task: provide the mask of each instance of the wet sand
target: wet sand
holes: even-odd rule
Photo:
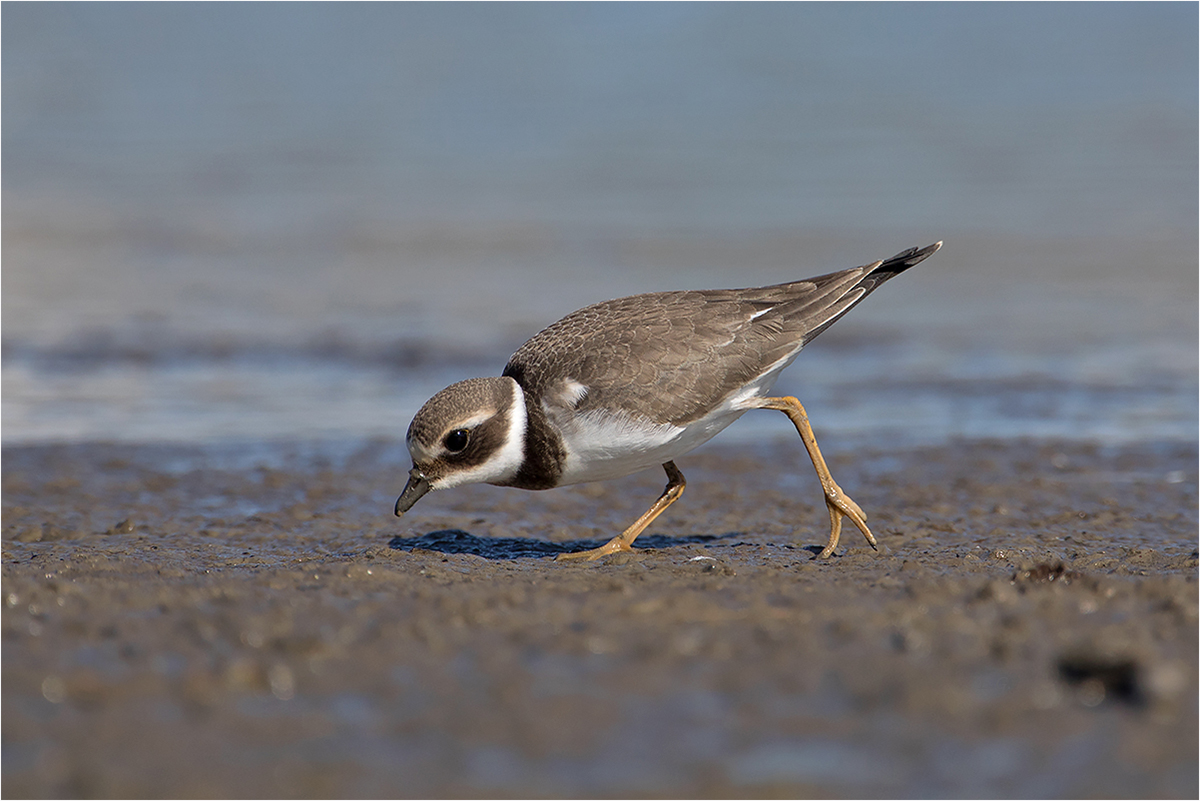
[[[815,478],[798,442],[783,440],[756,446],[714,446],[680,461],[688,491],[639,541],[643,549],[591,564],[555,563],[550,555],[605,541],[647,507],[662,488],[660,473],[544,493],[474,487],[430,495],[399,522],[390,513],[406,467],[401,444],[375,441],[342,458],[299,446],[268,448],[263,458],[194,447],[93,445],[3,449],[3,794],[8,797],[171,796],[886,796],[1197,797],[1197,448],[1178,444],[1101,447],[1067,443],[965,442],[934,448],[835,454],[833,475],[867,512],[881,546],[877,554],[850,528],[836,557],[817,561],[828,524]]]

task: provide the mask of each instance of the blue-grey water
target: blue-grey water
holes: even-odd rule
[[[419,404],[447,382],[497,371],[525,337],[574,308],[609,297],[659,289],[754,285],[807,277],[945,239],[944,251],[883,289],[811,346],[778,385],[806,402],[826,448],[980,437],[1051,437],[1104,441],[1197,439],[1197,7],[1193,4],[684,4],[4,4],[3,23],[3,441],[218,441],[399,439]],[[743,419],[718,441],[788,433],[787,421],[765,413]]]

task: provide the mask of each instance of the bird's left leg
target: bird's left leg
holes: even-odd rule
[[[686,486],[685,478],[671,460],[662,465],[668,477],[668,482],[662,494],[651,508],[642,515],[623,532],[604,545],[596,548],[580,552],[563,553],[556,556],[556,561],[579,559],[590,561],[621,551],[633,551],[632,543],[665,509],[681,496]]]
[[[839,542],[843,516],[849,517],[864,535],[871,546],[877,549],[877,543],[866,523],[866,514],[840,487],[833,479],[821,453],[804,407],[794,396],[772,398],[757,398],[752,401],[752,408],[774,409],[785,413],[794,424],[809,454],[822,486],[831,522],[830,540],[818,558],[827,558],[832,555]]]

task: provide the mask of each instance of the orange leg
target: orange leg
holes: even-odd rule
[[[833,479],[820,451],[805,409],[797,399],[790,397],[760,398],[754,401],[754,408],[774,409],[785,413],[794,424],[809,454],[822,486],[831,522],[830,540],[818,558],[827,558],[833,554],[839,542],[843,517],[849,517],[864,535],[871,546],[877,549],[877,543],[866,523],[866,514],[840,487]]]
[[[622,551],[633,551],[632,543],[663,511],[682,495],[686,485],[684,477],[671,460],[662,465],[668,477],[668,482],[663,492],[656,502],[628,528],[603,546],[580,552],[558,554],[556,560],[580,559],[589,561]]]

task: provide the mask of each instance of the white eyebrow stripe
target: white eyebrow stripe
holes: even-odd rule
[[[486,409],[478,412],[472,416],[455,424],[454,428],[448,430],[447,432],[464,428],[470,429],[475,427],[496,415],[496,409]]]

